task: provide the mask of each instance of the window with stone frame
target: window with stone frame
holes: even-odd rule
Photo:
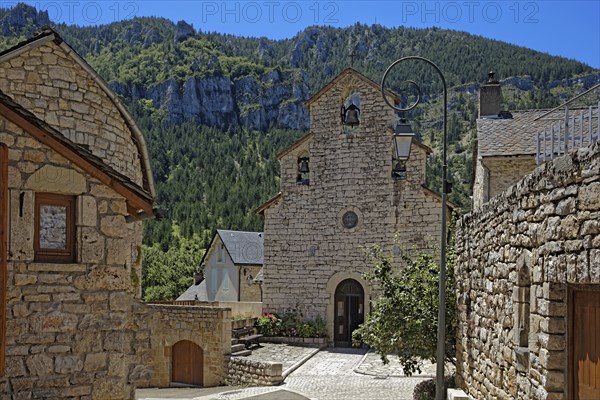
[[[76,261],[76,245],[75,207],[76,197],[65,195],[45,193],[35,193],[35,226],[34,243],[35,261],[39,262],[62,263],[72,263]]]

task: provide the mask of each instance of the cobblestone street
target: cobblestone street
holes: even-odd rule
[[[396,359],[391,358],[390,364],[384,366],[377,354],[370,353],[365,356],[367,350],[359,349],[328,348],[319,352],[288,376],[282,385],[275,387],[235,388],[229,387],[202,389],[139,389],[137,399],[145,400],[182,399],[205,400],[240,400],[245,399],[268,400],[298,400],[302,399],[325,400],[412,400],[412,393],[415,385],[429,376],[435,367],[429,363],[422,374],[411,378],[403,376]],[[315,349],[285,346],[287,355],[297,360],[308,351]],[[282,354],[281,345],[266,346],[263,353]],[[257,357],[258,351],[252,356]]]

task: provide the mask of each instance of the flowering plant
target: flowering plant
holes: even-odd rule
[[[281,328],[281,320],[276,314],[266,313],[268,314],[263,313],[261,316],[256,317],[255,327],[259,333],[268,336],[278,336],[280,332]]]

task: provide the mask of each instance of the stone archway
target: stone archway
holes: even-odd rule
[[[328,296],[328,300],[326,314],[326,318],[329,341],[335,345],[343,345],[343,343],[335,344],[336,338],[335,332],[336,298],[336,291],[342,282],[347,280],[351,280],[355,282],[359,285],[363,292],[362,300],[363,318],[370,312],[370,302],[373,295],[373,292],[369,284],[362,278],[362,274],[351,271],[344,271],[332,275],[327,284],[326,291]],[[354,307],[358,308],[359,303],[355,303]],[[352,303],[349,307],[353,307]]]
[[[337,286],[335,293],[334,316],[334,342],[336,347],[351,347],[352,343],[352,332],[356,329],[364,322],[364,291],[360,283],[353,279],[346,279]]]

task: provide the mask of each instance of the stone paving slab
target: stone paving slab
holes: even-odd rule
[[[363,358],[354,371],[361,374],[384,377],[406,377],[397,355],[387,355],[389,362],[385,365],[380,356],[376,353],[370,350]],[[436,376],[436,364],[427,361],[423,361],[420,373],[416,373],[411,376],[415,377],[432,378]]]
[[[361,349],[349,349],[329,348],[320,351],[289,375],[281,385],[273,387],[229,388],[218,388],[220,392],[212,391],[202,392],[202,388],[195,392],[188,392],[190,400],[268,400],[272,399],[283,400],[297,400],[304,398],[311,400],[412,400],[412,393],[416,384],[428,378],[427,375],[435,371],[435,365],[429,363],[420,376],[407,377],[400,373],[401,369],[397,360],[391,357],[390,364],[384,366],[377,354]],[[262,350],[264,357],[271,357],[271,360],[283,360],[283,354],[297,360],[308,351],[315,351],[310,348],[298,348],[286,345],[265,346],[252,356],[260,357],[258,353]],[[160,400],[170,398],[185,398],[183,397],[163,397],[155,396],[150,392],[145,392],[146,397],[139,396],[138,390],[138,399],[151,400]],[[265,362],[266,358],[257,358]],[[293,361],[286,361],[287,366]]]

